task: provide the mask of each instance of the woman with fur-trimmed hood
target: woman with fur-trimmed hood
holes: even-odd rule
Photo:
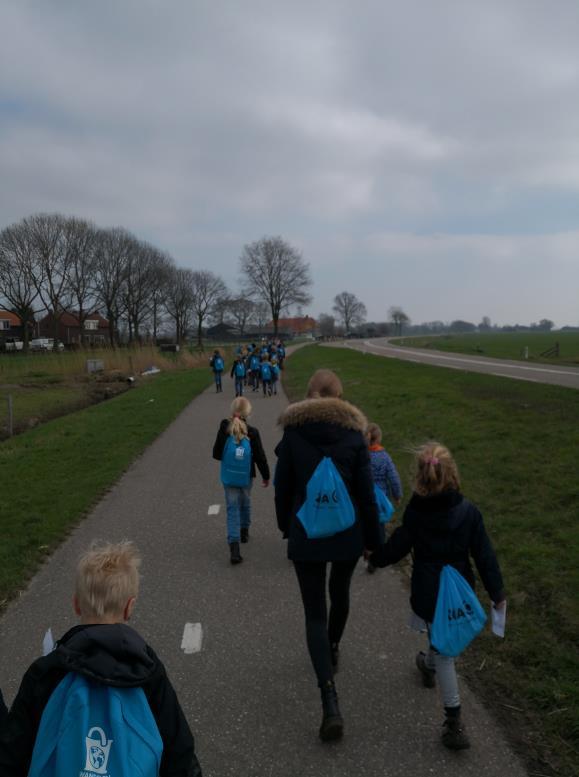
[[[288,558],[293,561],[300,588],[305,613],[307,644],[322,696],[323,718],[319,734],[323,741],[341,738],[343,731],[343,720],[339,711],[333,678],[338,662],[338,646],[348,618],[350,584],[355,567],[364,550],[378,549],[380,542],[379,524],[369,455],[365,435],[367,420],[357,408],[342,399],[342,385],[336,374],[328,370],[318,370],[309,381],[306,400],[288,406],[280,419],[283,437],[276,450],[278,460],[275,476],[275,501],[278,526],[284,537],[288,539]],[[309,539],[297,515],[306,498],[307,484],[324,456],[330,457],[345,483],[357,517],[351,527],[337,534],[319,539]],[[326,597],[326,563],[331,563],[329,583],[330,610],[328,619]]]

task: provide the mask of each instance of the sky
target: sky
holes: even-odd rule
[[[334,296],[347,289],[367,306],[369,320],[386,320],[390,306],[401,306],[413,322],[462,319],[478,323],[485,315],[498,325],[551,319],[558,326],[579,324],[579,4],[574,0],[398,0],[262,0],[101,0],[92,3],[75,0],[0,0],[0,228],[36,212],[59,212],[86,218],[101,226],[123,226],[171,254],[178,265],[218,272],[234,292],[239,286],[239,259],[244,245],[267,235],[280,235],[299,251],[311,267],[313,303],[304,313],[331,313]]]

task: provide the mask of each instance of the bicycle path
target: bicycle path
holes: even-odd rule
[[[471,751],[451,753],[440,744],[442,714],[437,692],[421,687],[413,655],[424,646],[422,638],[408,629],[408,592],[401,574],[389,569],[368,576],[360,563],[353,580],[351,616],[342,644],[341,669],[336,679],[346,729],[343,741],[324,746],[316,736],[321,717],[319,694],[306,650],[302,609],[294,574],[275,523],[272,490],[254,486],[251,541],[242,547],[244,564],[230,566],[225,535],[224,502],[217,463],[210,456],[219,421],[227,415],[233,389],[227,379],[222,395],[211,389],[195,399],[133,465],[36,575],[27,590],[11,605],[0,622],[0,683],[9,703],[28,664],[40,653],[43,636],[49,626],[57,637],[76,622],[71,607],[73,573],[77,557],[93,539],[134,539],[143,554],[142,587],[132,624],[156,650],[167,667],[193,731],[205,777],[342,777],[388,775],[392,777],[524,777],[526,772],[505,741],[500,728],[463,684],[463,709],[472,743]],[[275,423],[286,401],[283,396],[268,398],[249,393],[254,409],[252,422],[260,429],[272,470],[275,461],[273,450],[281,434]]]

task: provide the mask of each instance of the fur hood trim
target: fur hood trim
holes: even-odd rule
[[[302,426],[309,423],[325,423],[338,425],[345,428],[365,433],[368,423],[366,418],[360,410],[348,402],[337,398],[322,398],[318,399],[308,399],[289,405],[280,417],[279,424],[284,428],[296,426]]]

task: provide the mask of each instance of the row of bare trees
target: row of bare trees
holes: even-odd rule
[[[56,343],[59,319],[68,311],[79,321],[81,345],[84,341],[86,319],[100,310],[109,322],[110,345],[117,346],[123,331],[129,342],[140,342],[146,335],[156,341],[161,324],[169,320],[177,342],[183,342],[193,329],[200,344],[204,327],[209,320],[234,323],[242,336],[250,323],[262,326],[272,318],[276,332],[280,312],[293,304],[308,302],[309,270],[298,252],[279,237],[265,238],[245,246],[240,261],[242,291],[232,295],[220,277],[209,271],[178,267],[169,255],[122,228],[102,229],[87,221],[58,214],[36,214],[4,228],[0,233],[0,300],[22,319],[24,346],[27,350],[30,327],[39,313],[49,313],[53,319]]]

